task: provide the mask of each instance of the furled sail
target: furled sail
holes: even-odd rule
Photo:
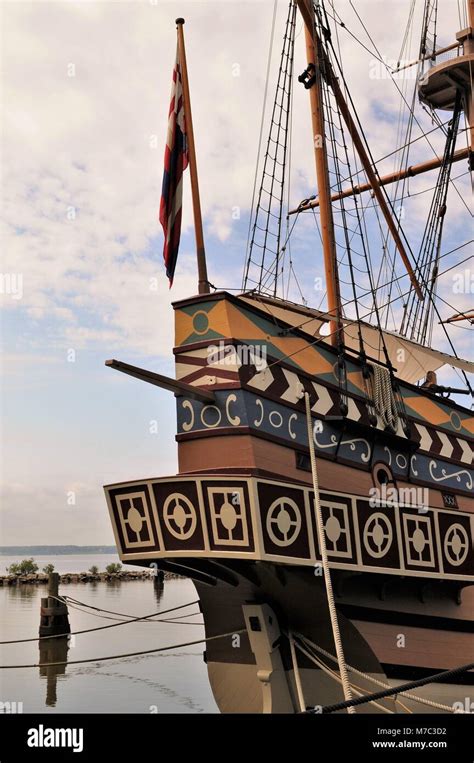
[[[427,371],[435,371],[446,365],[463,370],[468,373],[474,373],[474,362],[462,359],[417,343],[388,330],[381,331],[376,327],[361,321],[362,338],[368,356],[375,360],[385,361],[382,339],[383,335],[388,354],[396,372],[396,376],[400,379],[413,384],[425,378]],[[331,317],[327,313],[277,298],[258,294],[244,294],[239,298],[249,302],[258,302],[259,306],[267,308],[272,317],[311,336],[314,340],[318,338],[323,342],[329,343],[329,337],[324,333]],[[346,347],[359,350],[358,323],[344,317],[344,334]]]

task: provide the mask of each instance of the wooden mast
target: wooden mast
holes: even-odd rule
[[[466,116],[466,120],[469,127],[470,141],[470,148],[471,152],[474,152],[474,92],[472,80],[472,65],[471,63],[470,78],[470,92],[467,93],[465,106]],[[464,54],[473,56],[474,52],[474,0],[466,0],[467,4],[467,14],[469,25],[469,31],[464,41]]]
[[[314,26],[314,7],[305,0],[296,0],[305,24],[305,28],[309,31],[321,55],[321,62],[323,66],[324,77],[332,89],[340,111],[371,186],[385,220],[410,278],[411,283],[419,298],[423,299],[422,291],[410,262],[396,224],[380,186],[379,181],[373,168],[371,162],[348,107],[343,94],[328,58],[322,49]]]
[[[189,164],[192,194],[198,273],[198,294],[204,294],[210,293],[207,271],[206,256],[205,252],[200,197],[197,168],[189,85],[183,29],[185,21],[182,17],[176,19],[177,28],[179,59],[181,71],[186,130],[188,145]]]
[[[297,0],[298,7],[304,18],[303,7],[306,12],[311,14],[311,26],[305,23],[305,35],[308,66],[308,70],[314,71],[314,83],[309,89],[317,183],[320,203],[320,221],[327,292],[328,312],[335,319],[330,321],[330,341],[334,347],[343,342],[342,310],[337,267],[337,257],[330,189],[327,153],[325,140],[324,117],[321,86],[320,58],[315,36],[314,21],[314,8],[310,10],[306,0]]]

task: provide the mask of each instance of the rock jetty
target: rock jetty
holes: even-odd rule
[[[71,583],[75,584],[80,583],[122,581],[132,581],[149,579],[152,580],[156,575],[155,570],[124,570],[114,573],[100,572],[96,574],[91,574],[90,572],[70,573],[65,573],[60,575],[60,584],[66,584]],[[48,584],[48,574],[42,573],[22,575],[0,575],[0,586],[12,586],[26,584]],[[164,580],[178,578],[179,576],[165,571],[164,576]]]

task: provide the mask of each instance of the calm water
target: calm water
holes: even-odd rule
[[[140,713],[159,712],[196,713],[217,711],[208,682],[203,656],[204,643],[189,647],[177,648],[165,653],[54,668],[33,668],[0,670],[0,701],[23,702],[23,712],[125,712]],[[171,613],[169,617],[186,614],[179,623],[134,623],[94,633],[75,636],[67,646],[64,639],[43,641],[40,648],[38,642],[0,646],[0,665],[61,661],[65,659],[74,660],[138,651],[199,639],[204,633],[201,615],[187,616],[199,610],[195,604],[187,609]],[[188,580],[165,581],[161,590],[150,581],[137,581],[106,583],[70,584],[61,586],[60,592],[97,607],[137,616],[165,610],[198,599],[194,587]],[[45,594],[45,586],[0,587],[0,640],[28,638],[38,636],[40,600]],[[57,556],[44,561],[54,563],[58,571],[81,571],[96,563],[102,570],[106,563],[117,560],[112,554],[101,557]],[[70,608],[69,617],[72,631],[109,624],[108,620]]]

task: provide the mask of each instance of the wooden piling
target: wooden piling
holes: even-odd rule
[[[68,609],[65,603],[58,600],[59,592],[59,574],[54,572],[49,574],[48,579],[48,596],[41,598],[39,636],[46,636],[70,633],[70,627],[68,615]]]

